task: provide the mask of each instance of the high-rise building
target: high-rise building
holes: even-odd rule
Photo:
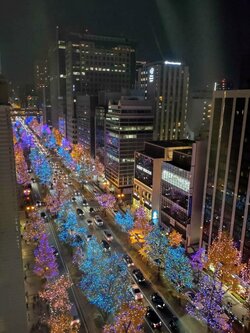
[[[135,44],[125,38],[114,37],[85,34],[71,34],[66,44],[66,88],[67,110],[67,136],[69,140],[73,142],[77,141],[77,136],[73,133],[78,129],[74,121],[76,118],[76,108],[75,104],[77,95],[97,95],[100,90],[113,91],[119,92],[123,88],[132,88],[135,83]]]
[[[12,130],[10,115],[10,108],[8,105],[7,83],[1,75],[0,77],[0,169],[0,198],[1,196],[0,205],[0,271],[0,332],[7,333],[14,333],[18,332],[23,333],[28,333],[26,312],[24,282],[19,225],[15,167]]]
[[[119,103],[109,105],[108,111],[106,115],[105,142],[105,175],[112,185],[115,192],[124,194],[126,200],[131,200],[134,172],[134,155],[135,151],[142,150],[144,146],[144,141],[152,140],[153,130],[153,119],[152,108],[149,102],[137,97],[129,96],[120,98]]]
[[[209,129],[211,113],[212,103],[212,90],[206,89],[202,90],[194,91],[190,94],[189,101],[189,109],[187,119],[187,127],[188,137],[193,140],[198,137],[202,136],[204,137],[208,137],[208,133]]]
[[[225,78],[224,78],[220,81],[218,81],[214,83],[214,91],[223,90],[232,90],[233,88],[233,83],[229,80]]]
[[[145,98],[152,101],[155,116],[154,123],[154,140],[176,140],[186,138],[186,131],[187,109],[189,82],[189,68],[180,62],[160,61],[161,62],[148,63],[140,69],[141,77],[140,81],[141,83],[141,87],[145,89]]]
[[[95,113],[98,100],[97,96],[91,96],[87,95],[83,96],[79,94],[76,98],[76,105],[77,127],[78,143],[80,143],[87,149],[89,149],[90,153],[93,158],[95,157],[95,150],[96,146],[95,137],[96,128],[95,119]]]
[[[46,59],[44,60],[38,61],[35,63],[34,74],[35,88],[38,99],[38,103],[37,104],[38,108],[43,110],[43,122],[49,124],[51,124],[51,115],[50,94],[49,82],[48,64],[48,60]]]
[[[204,246],[210,246],[212,242],[218,234],[219,231],[227,231],[234,239],[237,246],[241,251],[243,256],[243,260],[250,259],[250,172],[250,90],[229,90],[227,91],[215,91],[213,97],[211,122],[208,146],[203,207],[201,245]]]
[[[53,44],[49,50],[48,60],[50,87],[51,114],[52,126],[58,128],[60,122],[60,129],[65,135],[66,131],[66,79],[65,56],[65,49],[66,47],[65,36],[59,29],[59,27],[56,27],[56,35],[55,40]]]

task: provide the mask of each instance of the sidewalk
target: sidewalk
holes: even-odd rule
[[[34,258],[33,251],[34,249],[32,245],[28,245],[23,239],[22,242],[22,252],[24,275],[25,295],[26,301],[27,317],[29,332],[44,333],[48,333],[49,331],[47,327],[43,322],[43,320],[47,315],[47,310],[45,304],[39,299],[38,294],[42,287],[42,283],[40,278],[36,276],[33,272]],[[20,211],[20,218],[21,228],[23,231],[23,228],[27,219],[24,212]]]

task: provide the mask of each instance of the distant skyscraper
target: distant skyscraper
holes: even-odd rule
[[[250,176],[250,90],[230,90],[228,91],[215,91],[213,98],[211,124],[209,138],[206,170],[203,209],[203,225],[201,245],[210,246],[220,230],[227,231],[234,239],[238,248],[242,251],[244,260],[250,259]]]
[[[121,91],[122,88],[132,88],[135,83],[135,47],[134,43],[124,38],[111,37],[86,34],[71,34],[66,44],[66,88],[67,110],[67,136],[70,141],[77,142],[77,135],[73,135],[77,128],[74,119],[76,119],[76,108],[75,104],[77,95],[97,95],[100,90],[113,91]]]
[[[19,221],[17,199],[16,181],[12,131],[10,116],[10,108],[8,104],[7,84],[1,75],[0,78],[0,167],[0,213],[0,295],[0,332],[7,333],[14,333],[18,332],[23,333],[28,333],[25,300],[24,279],[22,266],[21,245],[19,227]]]
[[[134,152],[143,149],[145,141],[152,140],[153,130],[153,119],[152,108],[149,102],[130,96],[128,97],[122,97],[117,104],[109,105],[108,111],[106,115],[105,146],[105,173],[106,177],[113,186],[116,193],[123,193],[126,200],[131,200],[133,184],[134,168]]]
[[[145,98],[152,101],[155,115],[154,124],[154,139],[159,140],[172,140],[186,138],[187,99],[188,101],[189,77],[189,68],[179,62],[161,61],[160,62],[148,63],[141,70],[141,87],[145,89]]]
[[[48,60],[50,83],[50,88],[51,110],[51,115],[52,125],[55,127],[59,127],[59,122],[62,130],[66,131],[66,125],[65,121],[66,115],[66,79],[65,56],[65,35],[60,31],[58,26],[56,29],[56,36],[55,40],[53,44],[49,50]]]
[[[225,79],[220,80],[222,81],[215,82],[214,87],[214,91],[223,90],[231,90],[233,89],[233,85],[232,82],[227,79],[223,78]]]

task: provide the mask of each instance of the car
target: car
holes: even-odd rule
[[[76,190],[74,193],[75,196],[80,196],[81,195],[80,191]]]
[[[32,183],[35,183],[37,181],[33,178],[31,178]]]
[[[112,209],[113,214],[116,215],[119,211],[120,210],[114,209]]]
[[[70,181],[68,181],[68,185],[70,186],[74,184]]]
[[[83,206],[87,206],[88,204],[87,200],[85,199],[84,198],[82,202]]]
[[[94,208],[92,207],[90,207],[89,210],[90,213],[93,213],[94,212]]]
[[[71,319],[72,317],[70,324],[71,329],[74,331],[78,331],[81,325],[81,322],[79,318],[78,312],[74,303],[72,304],[71,305],[70,313],[71,315]]]
[[[98,226],[103,226],[104,222],[103,224],[103,221],[99,215],[96,215],[94,218],[95,224]]]
[[[155,311],[150,307],[147,307],[147,309],[145,317],[150,326],[154,329],[157,329],[161,327],[162,325],[162,323],[159,317]]]
[[[102,240],[101,243],[105,252],[110,251],[110,245],[106,240]]]
[[[83,209],[77,208],[76,211],[79,217],[83,217],[84,216],[84,212],[81,210]]]
[[[28,173],[32,173],[32,169],[28,169],[27,171]]]
[[[41,207],[42,206],[42,202],[40,201],[36,201],[36,205],[37,207]]]
[[[140,284],[144,283],[145,281],[145,279],[142,273],[139,269],[134,269],[132,273],[136,281]]]
[[[132,284],[129,290],[133,296],[135,300],[139,300],[143,299],[143,295],[137,284]]]
[[[51,247],[53,250],[53,254],[56,256],[60,255],[59,254],[58,250],[55,246],[51,246]]]
[[[74,197],[72,197],[71,200],[72,202],[76,202],[76,198]]]
[[[93,235],[92,234],[88,234],[87,237],[87,241],[90,241],[92,239]]]
[[[130,256],[126,254],[123,256],[124,263],[125,262],[126,263],[128,267],[133,266],[134,266],[134,264]]]
[[[88,218],[86,222],[88,226],[92,226],[93,224],[93,220],[89,218],[89,220]]]
[[[175,317],[169,321],[168,326],[170,327],[171,331],[171,332],[178,333],[179,331],[178,323],[178,319]]]
[[[113,236],[112,235],[108,230],[104,230],[103,232],[104,236],[105,237],[107,241],[111,242],[113,240]]]
[[[155,293],[151,295],[151,299],[154,304],[155,304],[155,307],[161,310],[163,310],[166,306],[166,305],[162,298],[158,293]]]
[[[41,212],[40,216],[42,217],[40,218],[46,219],[47,217],[46,213],[45,212]]]

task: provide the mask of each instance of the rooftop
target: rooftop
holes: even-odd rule
[[[183,139],[185,140],[173,140],[157,141],[148,141],[145,143],[149,143],[151,145],[160,146],[158,147],[165,148],[178,147],[189,146],[193,146],[191,145],[195,142],[191,140]]]

